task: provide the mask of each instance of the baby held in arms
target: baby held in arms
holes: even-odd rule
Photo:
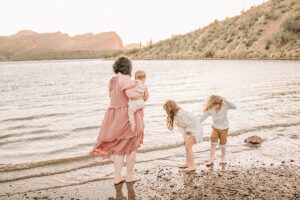
[[[148,96],[148,92],[147,87],[145,84],[146,78],[146,74],[144,71],[140,70],[137,70],[135,74],[135,80],[133,80],[127,87],[126,85],[126,90],[128,87],[128,90],[134,90],[139,93],[144,94],[143,96]],[[144,113],[143,111],[145,106],[145,102],[144,97],[139,97],[137,98],[133,98],[129,99],[128,106],[129,106],[128,110],[128,114],[131,127],[132,131],[135,130],[135,126],[136,126],[135,122],[134,117],[135,112],[140,109],[142,110],[142,113]]]

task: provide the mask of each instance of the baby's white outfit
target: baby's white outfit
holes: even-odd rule
[[[128,104],[129,108],[130,109],[134,111],[134,112],[140,109],[144,109],[145,105],[145,103],[144,99],[141,99],[137,100],[129,100]],[[147,88],[147,86],[143,84],[137,83],[136,82],[135,91],[136,91],[143,94],[144,93],[146,92]]]
[[[203,141],[203,132],[202,127],[200,123],[194,115],[184,110],[180,109],[179,109],[175,117],[174,118],[177,126],[181,132],[183,136],[183,137],[185,140],[187,136],[188,138],[187,132],[191,133],[191,135],[195,137],[197,143]]]

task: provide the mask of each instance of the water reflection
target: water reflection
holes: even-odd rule
[[[123,183],[119,183],[121,184],[114,185],[116,193],[116,197],[115,198],[113,197],[107,198],[110,200],[135,200],[136,198],[135,192],[134,189],[134,183],[126,183],[127,191],[128,191],[127,194],[127,199],[125,195],[124,197],[123,190],[123,185],[126,185]]]

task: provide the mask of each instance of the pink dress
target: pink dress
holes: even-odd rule
[[[134,131],[131,130],[128,114],[128,99],[123,88],[119,83],[117,75],[110,80],[109,85],[110,105],[104,117],[102,124],[100,128],[100,132],[97,141],[97,143],[91,153],[95,156],[101,156],[108,159],[112,155],[122,155],[129,154],[133,151],[137,150],[143,142],[144,132],[144,124],[141,110],[135,111],[135,117],[136,127]]]

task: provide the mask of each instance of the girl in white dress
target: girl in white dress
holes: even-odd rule
[[[163,107],[167,114],[167,126],[169,130],[173,130],[174,126],[174,120],[176,124],[183,136],[186,153],[186,163],[180,167],[184,169],[182,171],[188,172],[196,169],[196,167],[194,163],[194,157],[192,148],[194,144],[198,142],[202,142],[203,136],[202,129],[201,125],[195,116],[188,112],[182,109],[177,105],[175,101],[171,100],[168,100],[164,105],[164,107]]]

